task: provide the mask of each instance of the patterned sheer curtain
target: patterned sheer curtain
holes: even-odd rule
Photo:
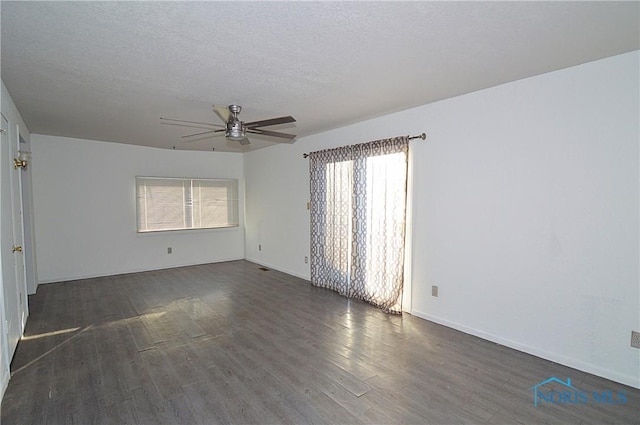
[[[361,299],[379,307],[386,312],[400,313],[403,284],[407,173],[408,137],[400,137],[310,153],[311,211],[311,281],[314,285],[331,289],[351,298]]]

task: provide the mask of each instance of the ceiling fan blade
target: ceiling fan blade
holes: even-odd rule
[[[181,136],[181,138],[186,138],[203,135],[205,134],[221,132],[226,131],[223,129],[219,129],[215,130],[210,130],[202,132],[186,135]]]
[[[249,139],[245,136],[245,138],[240,140],[239,141],[240,145],[241,145],[245,146],[250,144],[250,143]]]
[[[212,138],[225,135],[223,134],[225,133],[217,133],[219,134],[214,134],[194,139],[186,140],[182,141],[185,143],[188,143],[195,142]]]
[[[223,122],[228,123],[231,117],[231,113],[228,107],[224,106],[213,105],[213,110]]]
[[[198,126],[193,125],[181,124],[173,123],[161,122],[161,124],[166,125],[167,125],[192,128],[207,129],[211,130],[211,128],[210,127]]]
[[[252,128],[245,130],[248,132],[256,134],[260,134],[270,136],[283,138],[292,140],[298,136],[295,135],[267,130]]]
[[[282,117],[274,118],[265,120],[249,122],[248,123],[244,123],[245,127],[251,128],[269,126],[288,123],[295,122],[297,121],[291,116],[284,116]]]
[[[225,127],[223,126],[218,124],[206,123],[190,121],[173,119],[168,118],[160,117],[160,120],[167,121],[171,121],[175,123],[183,123],[194,124],[211,126],[216,127]],[[179,125],[181,124],[176,124],[164,122],[161,122],[161,124],[172,125]],[[195,127],[198,128],[202,128],[200,127]]]

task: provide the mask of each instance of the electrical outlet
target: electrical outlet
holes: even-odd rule
[[[172,254],[172,247],[168,247],[167,249],[167,253],[170,254]]]
[[[632,331],[631,334],[631,347],[638,348],[640,348],[640,332]]]
[[[259,244],[258,247],[258,251],[261,251],[261,244]]]
[[[307,264],[308,264],[308,256],[305,256],[304,259],[304,263]]]
[[[434,297],[438,297],[438,286],[434,285],[432,287],[432,296]]]

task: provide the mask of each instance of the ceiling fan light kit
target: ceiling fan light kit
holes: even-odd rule
[[[197,141],[219,136],[224,132],[224,136],[229,140],[236,141],[245,146],[250,144],[247,133],[276,137],[286,139],[281,142],[291,142],[297,136],[290,134],[261,129],[263,127],[296,122],[292,116],[287,116],[245,123],[238,116],[243,107],[233,104],[228,107],[213,105],[213,110],[218,117],[225,123],[224,128],[222,125],[210,123],[203,123],[191,121],[166,118],[161,117],[162,124],[189,127],[193,127],[207,129],[207,131],[182,136],[182,138],[189,138],[188,142]],[[205,136],[194,139],[195,136]]]

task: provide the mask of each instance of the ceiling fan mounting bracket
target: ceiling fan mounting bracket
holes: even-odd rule
[[[241,112],[242,108],[241,106],[232,104],[228,106],[229,110],[233,113],[233,115],[237,117],[237,113],[238,114]]]

